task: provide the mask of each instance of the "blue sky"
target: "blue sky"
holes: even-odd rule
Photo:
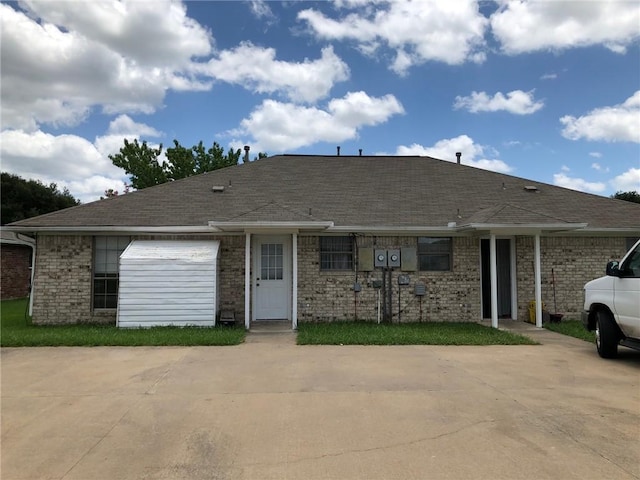
[[[454,162],[458,150],[465,164],[605,196],[619,191],[640,190],[640,3],[636,1],[542,0],[455,1],[450,0],[392,1],[335,0],[330,2],[200,1],[27,1],[0,3],[2,54],[1,170],[65,187],[84,202],[97,199],[108,187],[121,191],[127,180],[125,173],[112,165],[107,155],[117,152],[126,137],[171,146],[173,139],[188,147],[200,141],[236,148],[250,144],[252,152],[318,154],[354,154],[427,155]]]

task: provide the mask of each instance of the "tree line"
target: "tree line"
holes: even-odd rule
[[[75,199],[66,187],[60,191],[55,183],[45,185],[39,180],[26,180],[16,175],[5,172],[1,172],[0,177],[1,198],[0,215],[0,224],[5,224],[48,213],[81,204],[79,200]]]

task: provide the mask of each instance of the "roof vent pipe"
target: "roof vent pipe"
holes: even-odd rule
[[[460,152],[456,152],[456,154],[455,154],[457,158],[457,164],[460,164],[461,163],[461,159],[462,153]]]
[[[243,161],[243,163],[248,163],[249,161],[249,156],[250,146],[246,145],[245,144],[244,149],[245,153]]]
[[[359,150],[359,156],[362,156],[362,153],[363,149],[361,147]]]
[[[337,147],[337,156],[340,156],[340,148],[342,147],[338,146]]]

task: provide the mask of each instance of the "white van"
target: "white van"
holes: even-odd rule
[[[586,329],[596,332],[596,344],[599,355],[604,358],[616,358],[619,345],[640,350],[640,240],[629,251],[620,262],[608,262],[605,276],[588,282],[584,287],[584,310],[582,314],[582,321]]]

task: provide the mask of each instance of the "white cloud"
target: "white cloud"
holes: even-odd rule
[[[0,27],[2,46],[2,127],[34,131],[42,124],[61,125],[75,125],[83,121],[94,107],[101,107],[106,113],[135,112],[151,113],[161,105],[168,88],[201,90],[208,85],[206,80],[201,81],[193,75],[193,59],[211,52],[210,35],[206,30],[186,15],[186,9],[181,3],[166,0],[162,2],[87,2],[80,9],[75,2],[20,2],[29,15],[4,3],[0,4]]]
[[[133,120],[127,115],[120,115],[109,123],[108,133],[114,135],[123,135],[139,137],[143,136],[158,137],[163,133],[152,127],[142,123],[138,123]]]
[[[640,168],[631,168],[620,175],[617,176],[610,182],[616,191],[635,191],[640,192]]]
[[[554,73],[548,73],[550,74],[545,74],[540,77],[541,80],[552,80],[557,79],[558,75]]]
[[[456,152],[462,152],[461,163],[483,169],[503,173],[507,173],[513,170],[511,167],[501,160],[484,158],[486,155],[485,150],[490,150],[493,154],[497,153],[489,147],[474,143],[472,138],[466,135],[461,135],[453,138],[440,140],[430,147],[426,147],[418,144],[413,144],[409,146],[402,145],[397,148],[396,155],[412,155],[429,156],[435,158],[453,162],[457,162],[455,155]]]
[[[346,63],[339,58],[330,46],[322,49],[321,58],[313,61],[306,59],[300,63],[279,61],[275,59],[276,49],[256,46],[249,42],[243,42],[237,48],[221,52],[218,57],[210,60],[206,66],[198,67],[198,71],[206,74],[218,80],[241,85],[248,89],[258,93],[282,93],[294,101],[314,102],[319,99],[327,96],[335,83],[349,79],[349,69]]]
[[[244,144],[251,143],[253,148],[271,153],[284,152],[321,142],[337,142],[357,137],[359,129],[365,126],[371,126],[386,122],[391,116],[404,113],[404,108],[392,94],[381,97],[369,97],[365,92],[350,92],[342,98],[331,100],[325,109],[278,102],[273,100],[266,100],[252,112],[250,116],[242,121],[240,127],[228,133],[235,136],[251,136],[255,141],[251,142],[236,140],[231,144],[235,147]]]
[[[333,40],[351,40],[356,42],[360,51],[379,56],[382,46],[386,46],[395,54],[390,63],[390,68],[398,74],[405,75],[410,67],[430,61],[436,61],[456,65],[469,61],[478,62],[484,61],[484,53],[480,51],[484,46],[484,34],[488,21],[479,11],[477,2],[467,1],[433,0],[421,1],[397,0],[389,2],[336,1],[335,5],[339,8],[349,8],[351,12],[336,19],[330,18],[318,10],[308,9],[298,12],[298,19],[306,22],[312,32],[320,39]]]
[[[499,40],[503,51],[509,54],[517,54],[542,50],[557,50],[594,45],[602,45],[617,53],[624,53],[628,45],[640,38],[640,4],[635,1],[539,1],[517,0],[499,0],[499,10],[490,17],[493,35]]]
[[[258,18],[268,20],[273,20],[276,18],[268,4],[268,2],[264,0],[252,0],[250,3],[251,12]]]
[[[21,130],[5,130],[0,133],[0,152],[3,170],[28,179],[38,179],[46,184],[54,182],[61,188],[66,186],[74,196],[85,202],[98,199],[109,188],[122,191],[124,187],[125,172],[114,165],[107,156],[118,152],[125,138],[132,140],[142,136],[153,137],[161,134],[157,130],[147,125],[135,122],[129,116],[121,115],[112,121],[105,135],[96,137],[94,143],[75,135],[54,135],[40,131],[28,132]]]
[[[55,136],[41,131],[29,132],[18,130],[5,130],[0,134],[3,170],[19,175],[24,178],[41,180],[46,184],[53,182],[60,187],[66,186],[76,198],[86,201],[97,199],[104,191],[103,185],[110,185],[105,188],[114,188],[123,183],[124,172],[115,166],[90,142],[83,138],[73,135],[63,135]]]
[[[553,176],[555,185],[574,190],[592,193],[600,193],[604,192],[606,188],[606,184],[601,182],[589,182],[583,179],[568,176],[566,173],[558,173]]]
[[[59,2],[47,0],[24,0],[20,4],[25,7],[30,15],[38,18],[52,26],[62,26],[66,29],[100,44],[124,58],[132,60],[139,65],[156,67],[165,66],[173,69],[180,66],[188,66],[194,57],[205,56],[211,52],[211,34],[196,21],[186,16],[186,7],[181,1],[169,0],[139,1],[126,0],[119,2],[84,2],[81,8],[74,2]]]
[[[161,136],[163,132],[160,132],[154,128],[145,124],[136,122],[126,115],[121,115],[110,122],[108,130],[105,135],[96,137],[94,144],[96,148],[103,157],[107,158],[108,155],[118,153],[124,142],[124,139],[131,140],[144,138],[146,141],[149,137],[154,138]],[[156,144],[148,143],[150,147],[156,147]]]
[[[623,141],[640,143],[640,89],[621,104],[610,107],[604,107],[595,109],[583,116],[575,117],[568,115],[561,117],[560,121],[564,126],[562,133],[563,137],[573,140],[584,139],[592,141],[603,141],[612,142]]]
[[[295,101],[313,102],[328,95],[334,84],[349,78],[349,67],[328,47],[324,48],[319,59],[296,62],[276,61],[274,49],[257,47],[246,42],[233,49],[219,52],[208,61],[213,52],[213,38],[208,30],[187,16],[185,4],[176,0],[103,2],[88,2],[80,7],[74,2],[28,1],[16,5],[0,3],[0,29],[2,45],[2,87],[1,110],[3,127],[35,132],[43,125],[72,126],[80,124],[97,108],[108,114],[133,113],[152,113],[162,106],[167,91],[205,91],[211,89],[215,79],[239,84],[255,92],[264,93],[280,93]],[[252,6],[256,13],[266,14],[267,3],[256,2]]]
[[[598,163],[597,162],[593,162],[595,163],[592,163],[591,168],[599,172],[606,173],[607,173],[611,170],[610,169],[609,167],[604,167]]]
[[[589,152],[589,156],[596,158],[602,158],[602,153],[595,151],[593,152]]]
[[[521,90],[515,90],[504,94],[498,91],[492,98],[485,92],[478,92],[474,91],[468,96],[457,96],[453,105],[454,109],[465,109],[473,113],[484,112],[506,111],[513,114],[522,115],[531,114],[539,110],[544,106],[543,101],[534,101],[534,91],[525,92]]]

